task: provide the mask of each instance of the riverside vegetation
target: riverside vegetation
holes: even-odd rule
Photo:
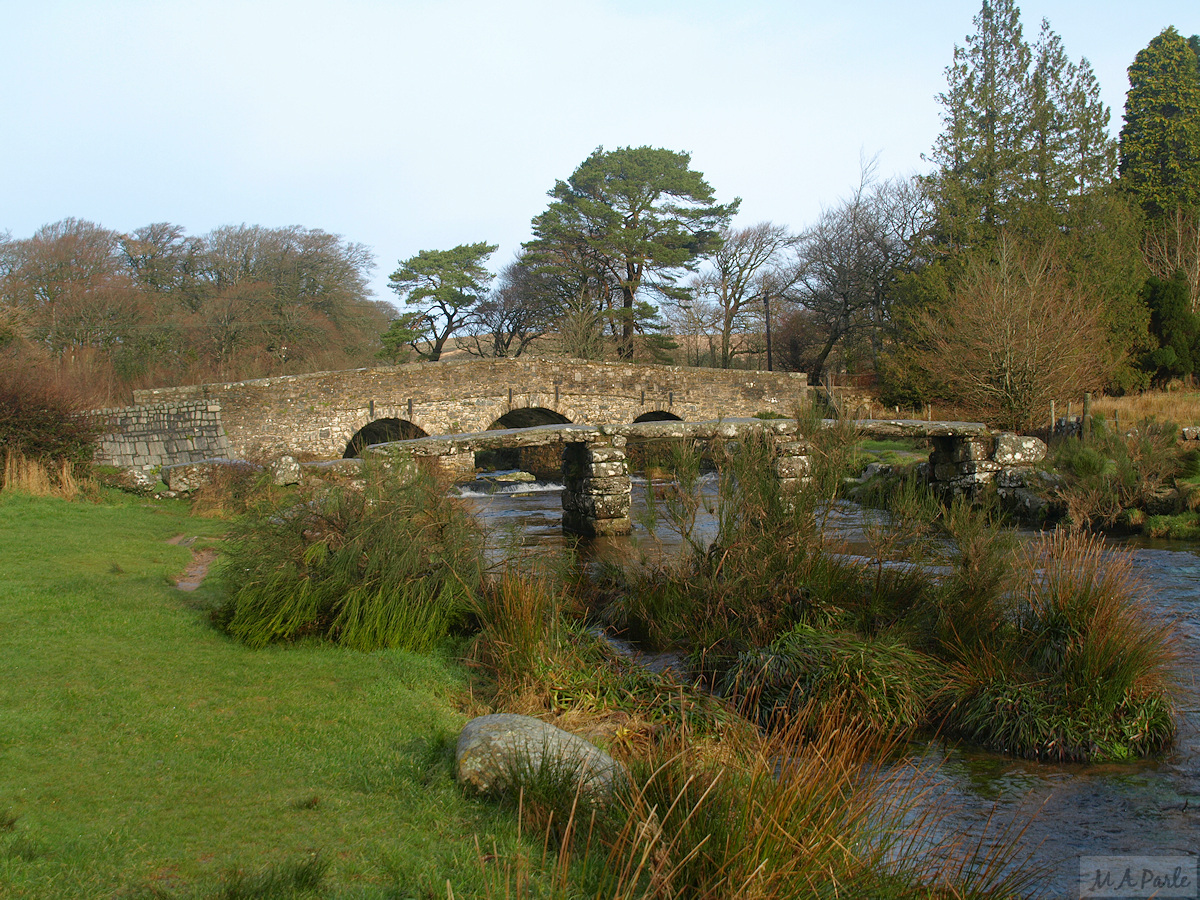
[[[151,503],[88,485],[90,503],[31,497],[20,485],[56,484],[50,475],[7,485],[0,501],[3,632],[5,746],[0,774],[0,882],[12,896],[246,897],[363,896],[741,897],[746,896],[1011,897],[1032,891],[1038,874],[1021,866],[1013,836],[975,844],[937,838],[937,806],[920,777],[888,763],[901,740],[937,731],[1035,759],[1122,760],[1157,752],[1173,739],[1169,632],[1143,609],[1127,563],[1084,535],[1061,533],[1019,548],[988,509],[940,508],[911,486],[895,492],[868,525],[869,554],[847,555],[827,527],[850,466],[851,432],[808,428],[815,438],[812,484],[786,501],[769,475],[771,446],[754,440],[703,449],[718,471],[715,542],[697,536],[701,447],[676,446],[667,460],[676,477],[649,506],[652,527],[677,529],[689,549],[671,565],[586,568],[506,557],[488,568],[477,529],[431,475],[401,458],[367,466],[362,483],[278,488],[245,471],[190,510],[180,501]],[[500,804],[464,795],[453,783],[453,737],[469,715],[492,710],[531,712],[599,741],[632,773],[611,804],[592,807],[556,772],[530,772]],[[183,533],[224,550],[218,576],[185,600],[169,583],[187,552],[164,541]],[[684,659],[677,673],[655,674],[615,650],[596,625]]]

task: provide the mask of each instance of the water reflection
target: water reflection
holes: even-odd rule
[[[1031,811],[1036,812],[1023,837],[1035,849],[1029,863],[1046,868],[1045,896],[1077,897],[1078,856],[1197,854],[1200,837],[1200,647],[1200,551],[1196,547],[1145,540],[1113,541],[1132,553],[1134,566],[1146,583],[1151,609],[1175,623],[1179,653],[1179,735],[1173,750],[1162,758],[1135,763],[1094,765],[1032,763],[940,741],[913,748],[906,764],[917,770],[931,770],[935,789],[954,810],[941,827],[977,837],[986,827],[1008,842],[1013,835],[997,830],[997,823],[1026,819]],[[495,491],[468,489],[462,495],[493,535],[493,552],[498,559],[501,545],[536,551],[555,551],[578,543],[561,533],[561,484],[539,484],[499,486]],[[624,562],[652,562],[676,558],[684,546],[679,536],[660,526],[653,535],[645,528],[647,483],[636,478],[633,493],[634,534],[628,538],[603,538],[578,544],[586,557]],[[845,502],[829,509],[826,528],[853,553],[869,553],[865,516],[877,515]],[[703,510],[716,505],[716,478],[710,475],[701,480],[702,511],[696,535],[711,542],[715,531],[714,517]]]

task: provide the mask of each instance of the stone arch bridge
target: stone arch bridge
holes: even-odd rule
[[[519,357],[515,359],[449,361],[266,378],[242,382],[137,390],[132,408],[96,411],[107,427],[96,459],[103,463],[147,469],[219,456],[253,459],[289,454],[312,459],[329,459],[352,455],[368,444],[444,434],[480,432],[490,429],[562,424],[595,425],[654,420],[697,421],[771,414],[789,416],[806,401],[807,381],[805,374],[687,368],[655,365]]]

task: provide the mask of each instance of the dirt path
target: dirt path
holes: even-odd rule
[[[178,589],[189,592],[194,591],[202,584],[212,563],[216,560],[217,551],[209,547],[192,551],[192,558],[186,569],[174,580]],[[197,538],[180,534],[168,540],[168,544],[186,547],[191,547]]]

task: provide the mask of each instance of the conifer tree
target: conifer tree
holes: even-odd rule
[[[1107,136],[1108,108],[1100,101],[1098,84],[1087,60],[1072,64],[1059,37],[1043,19],[1038,40],[1032,48],[1023,37],[1019,10],[1012,0],[985,0],[974,20],[975,33],[967,37],[965,46],[955,46],[954,62],[947,70],[948,89],[938,97],[944,108],[945,127],[934,148],[933,159],[940,169],[932,178],[941,240],[953,251],[992,243],[1002,228],[1032,236],[1068,226],[1080,197],[1112,180],[1115,153],[1112,140]]]
[[[1139,52],[1129,70],[1130,85],[1125,108],[1125,123],[1120,136],[1120,183],[1136,200],[1150,219],[1172,214],[1178,209],[1189,209],[1200,206],[1200,68],[1196,52],[1173,27],[1167,27]]]

